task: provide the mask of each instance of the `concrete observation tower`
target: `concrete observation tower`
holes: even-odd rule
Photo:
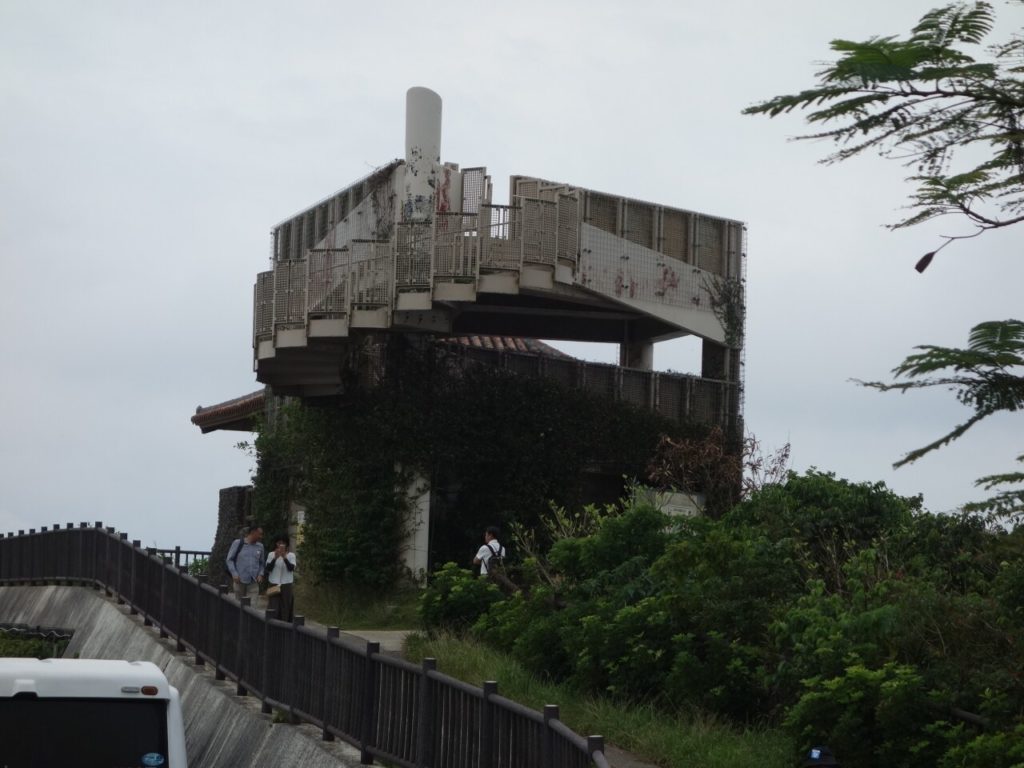
[[[590,190],[571,184],[522,175],[510,177],[508,206],[492,203],[492,181],[485,167],[464,167],[441,160],[441,98],[433,91],[419,87],[408,90],[404,159],[395,160],[273,227],[272,268],[257,275],[254,306],[254,354],[257,377],[277,394],[310,397],[337,394],[341,385],[339,362],[356,341],[371,333],[394,332],[462,336],[475,334],[618,343],[621,366],[633,370],[651,370],[654,342],[692,335],[702,340],[702,376],[692,378],[725,387],[712,420],[735,425],[739,419],[742,342],[745,227],[738,221]]]

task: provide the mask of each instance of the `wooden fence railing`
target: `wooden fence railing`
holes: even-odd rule
[[[359,748],[364,765],[378,759],[409,768],[608,768],[601,736],[581,737],[558,720],[558,708],[551,704],[538,713],[498,695],[495,681],[477,688],[437,672],[433,658],[418,665],[380,653],[379,643],[362,643],[339,637],[338,629],[312,630],[299,615],[289,624],[228,595],[226,585],[218,588],[189,575],[184,564],[175,566],[168,557],[102,525],[70,524],[0,536],[0,585],[72,584],[102,588],[164,637],[174,638],[178,650],[192,652],[198,665],[209,664],[218,679],[235,681],[238,694],[258,696],[264,712],[281,711],[293,722],[309,722],[321,729],[324,740],[342,739]]]

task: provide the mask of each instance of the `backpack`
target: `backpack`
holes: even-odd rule
[[[500,544],[497,551],[488,543],[486,545],[492,554],[486,561],[486,577],[491,580],[506,594],[510,594],[519,591],[519,587],[513,583],[507,574],[505,564],[505,554]]]
[[[489,576],[492,572],[492,568],[496,570],[504,570],[504,562],[503,547],[499,546],[497,550],[491,547],[490,543],[485,544],[492,554],[486,561],[486,569]]]

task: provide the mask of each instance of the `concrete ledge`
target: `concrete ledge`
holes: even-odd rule
[[[235,684],[216,680],[209,667],[196,667],[193,656],[175,652],[173,641],[161,640],[156,629],[144,627],[140,617],[130,615],[126,606],[119,606],[101,592],[84,587],[46,586],[38,587],[0,587],[0,622],[73,628],[75,632],[65,655],[73,657],[153,661],[181,693],[186,733],[189,768],[327,768],[360,766],[358,750],[343,742],[322,742],[318,728],[273,723],[269,715],[260,714],[260,704],[255,698],[234,696]]]

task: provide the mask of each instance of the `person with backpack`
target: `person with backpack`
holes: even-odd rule
[[[242,538],[236,539],[230,546],[226,560],[227,567],[232,577],[234,594],[237,598],[250,597],[254,603],[259,594],[259,586],[263,579],[265,558],[264,547],[261,542],[263,531],[261,526],[254,524]]]
[[[505,559],[505,549],[498,540],[500,530],[495,526],[489,526],[484,532],[484,545],[480,547],[473,561],[474,565],[480,565],[479,577],[488,577],[489,566],[496,566],[492,570],[498,570]]]

